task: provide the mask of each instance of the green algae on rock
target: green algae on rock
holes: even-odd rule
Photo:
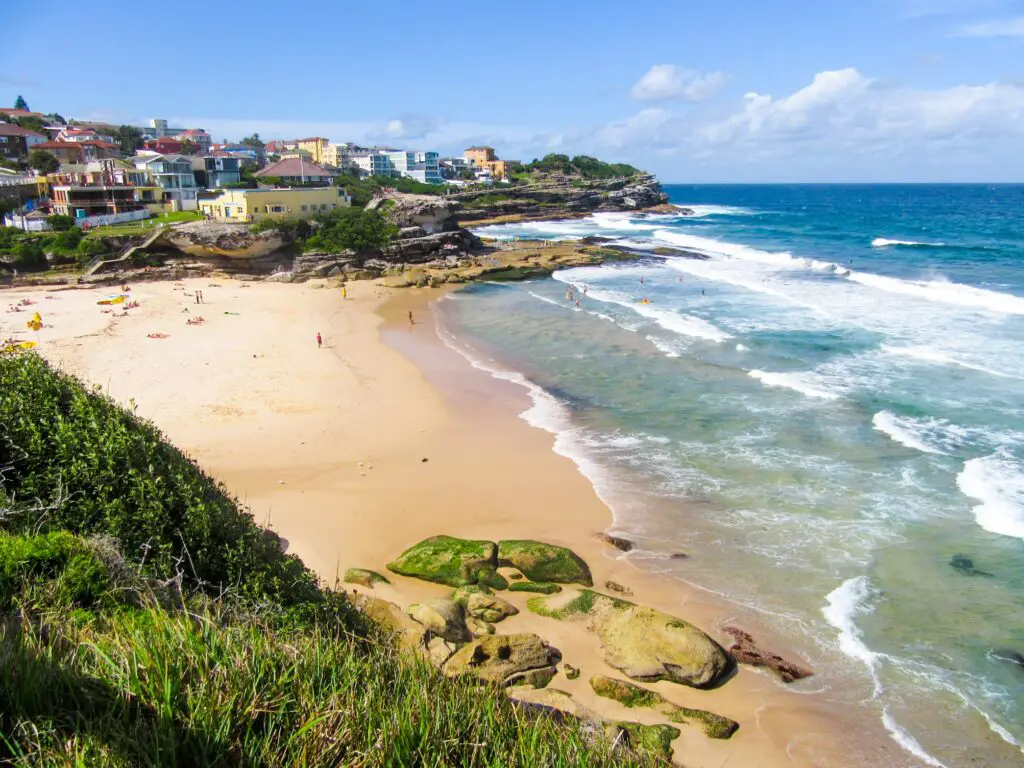
[[[388,570],[400,575],[412,577],[456,587],[460,587],[478,583],[483,583],[503,590],[507,585],[503,577],[496,573],[497,561],[497,547],[493,542],[477,540],[466,540],[444,535],[438,535],[424,540],[409,548],[387,566]]]
[[[498,561],[500,565],[514,567],[531,580],[540,582],[577,583],[587,586],[592,586],[593,582],[589,567],[580,557],[567,548],[532,540],[503,540],[498,543]]]
[[[600,696],[617,701],[630,708],[651,708],[665,715],[674,722],[686,725],[697,722],[709,738],[720,739],[729,739],[740,726],[735,721],[705,710],[692,709],[676,705],[666,699],[659,693],[628,682],[598,674],[590,678],[591,688]]]
[[[548,595],[558,593],[562,591],[562,587],[557,584],[545,582],[522,581],[524,582],[514,582],[509,585],[508,590],[518,592],[527,592],[544,594]]]
[[[628,746],[636,750],[651,752],[661,756],[665,761],[670,761],[672,757],[672,751],[671,742],[680,735],[679,729],[668,725],[648,725],[624,721],[614,723],[609,726],[609,736],[617,740],[621,740],[622,733],[625,733]]]
[[[378,583],[391,584],[387,578],[375,571],[367,569],[357,568],[348,568],[344,574],[343,581],[346,583],[356,584],[368,588],[372,588]]]

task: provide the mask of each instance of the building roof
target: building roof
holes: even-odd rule
[[[38,137],[45,140],[45,136],[37,132],[29,130],[14,124],[0,123],[0,135],[9,136],[22,136],[28,138]]]
[[[46,142],[38,143],[33,146],[33,149],[39,149],[43,150],[52,149],[63,149],[74,148],[81,149],[87,144],[84,142],[70,142],[48,141]]]
[[[333,177],[337,174],[318,165],[298,158],[286,158],[270,165],[252,174],[256,177]]]
[[[80,142],[68,142],[71,143],[75,143],[83,145],[109,149],[120,148],[120,144],[98,140],[87,140]]]
[[[209,135],[205,130],[201,129],[184,129],[177,135],[183,135],[187,136],[192,135]]]
[[[484,151],[489,150],[493,152],[494,148],[489,146],[470,146],[463,151],[474,151],[474,150],[478,151],[482,150]]]
[[[329,142],[329,139],[322,137],[308,137],[310,138],[297,139],[296,141],[305,143],[306,142]]]

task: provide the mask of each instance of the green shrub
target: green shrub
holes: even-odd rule
[[[45,534],[30,536],[12,536],[0,533],[0,609],[7,610],[16,602],[40,600],[50,605],[69,606],[92,606],[110,589],[111,582],[106,568],[86,541],[67,532],[56,531]]]
[[[184,454],[163,440],[160,431],[126,411],[97,391],[87,391],[75,378],[53,370],[39,357],[32,353],[0,357],[0,467],[11,465],[0,481],[0,490],[22,510],[38,501],[54,505],[40,521],[26,512],[11,515],[0,524],[9,530],[26,530],[41,524],[43,531],[64,529],[80,535],[105,534],[119,540],[128,559],[143,564],[143,572],[161,579],[180,578],[184,584],[217,593],[225,589],[246,598],[272,601],[286,606],[323,598],[315,577],[296,557],[282,554],[278,538],[255,524],[250,513]]]

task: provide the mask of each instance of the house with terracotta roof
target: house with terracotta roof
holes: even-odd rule
[[[212,141],[210,136],[204,129],[184,129],[174,137],[181,141],[187,140],[191,141],[198,146],[200,154],[204,154],[210,151]]]
[[[36,132],[21,127],[15,124],[0,123],[0,157],[9,160],[16,160],[26,157],[29,152],[35,145],[46,142],[46,137]]]
[[[259,179],[279,179],[282,184],[315,184],[330,185],[339,174],[316,164],[305,160],[301,156],[292,158],[286,158],[271,164],[252,175]]]
[[[80,163],[95,160],[120,157],[120,146],[114,143],[91,140],[77,142],[57,141],[48,141],[34,144],[32,149],[52,153],[60,163]]]
[[[183,144],[178,138],[170,137],[160,137],[153,139],[148,139],[143,142],[144,149],[158,154],[182,154]]]
[[[79,143],[93,141],[100,141],[108,143],[114,143],[113,135],[101,134],[90,128],[66,127],[57,134],[56,141],[65,142],[75,142]]]

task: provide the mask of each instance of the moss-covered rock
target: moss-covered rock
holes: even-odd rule
[[[498,543],[498,564],[516,568],[534,582],[576,583],[592,587],[593,581],[589,568],[585,562],[568,548],[531,540],[503,540]]]
[[[512,582],[508,587],[508,591],[537,593],[549,595],[562,592],[562,588],[559,584],[528,581]]]
[[[563,664],[563,672],[568,680],[574,680],[579,678],[581,673],[580,669],[572,665],[568,664]]]
[[[671,742],[680,735],[679,729],[666,725],[647,725],[629,722],[617,722],[609,726],[609,736],[614,740],[622,740],[624,731],[626,745],[636,751],[654,753],[666,761],[671,761],[672,755]]]
[[[391,583],[387,578],[375,571],[367,569],[355,568],[348,568],[344,574],[343,581],[346,583],[356,584],[368,588],[373,588],[375,584],[382,583],[387,584]]]
[[[551,607],[545,598],[533,598],[527,601],[527,606],[530,611],[542,616],[562,620],[585,619],[593,615],[626,609],[635,605],[631,602],[599,593],[592,590],[582,589],[577,595],[564,605],[558,608]]]
[[[496,573],[497,561],[497,547],[492,541],[466,540],[444,535],[439,535],[424,540],[403,552],[397,559],[387,565],[387,569],[397,574],[458,587],[482,582],[496,588],[506,588],[505,580]]]
[[[630,708],[652,708],[668,717],[671,721],[685,725],[698,724],[709,738],[720,739],[729,739],[740,726],[735,721],[708,711],[687,708],[676,705],[666,699],[659,693],[628,682],[597,674],[590,679],[591,688],[600,696],[617,701]]]

